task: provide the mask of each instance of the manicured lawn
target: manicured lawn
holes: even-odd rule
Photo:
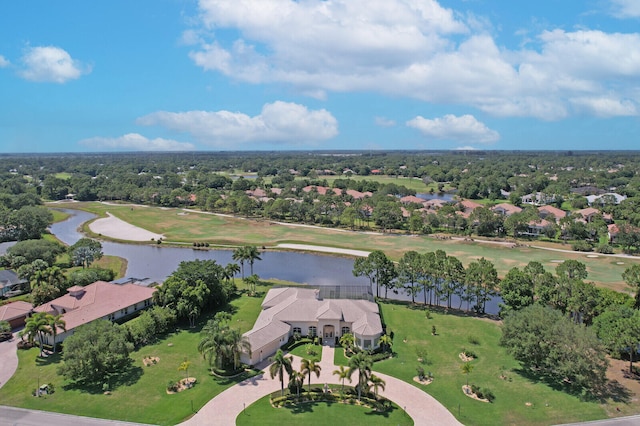
[[[295,424],[308,426],[323,425],[364,425],[371,426],[378,425],[382,426],[391,425],[413,425],[413,421],[403,410],[396,406],[388,413],[379,413],[369,408],[338,403],[318,402],[303,404],[294,408],[273,408],[270,404],[268,396],[262,398],[250,406],[236,418],[236,425],[240,426],[257,425],[291,425]]]
[[[0,401],[5,405],[103,418],[154,424],[175,424],[192,415],[191,404],[196,411],[213,397],[243,379],[215,379],[210,375],[208,366],[196,349],[204,319],[195,329],[181,329],[164,337],[154,344],[142,348],[132,354],[133,367],[127,383],[113,389],[111,395],[104,395],[101,388],[93,389],[71,386],[55,373],[61,356],[53,356],[43,361],[37,358],[38,350],[19,351],[19,367],[16,373],[0,391]],[[252,327],[260,309],[261,298],[242,296],[231,303],[233,314],[233,325],[243,332]],[[198,378],[195,388],[168,396],[165,391],[168,380],[178,381],[185,374],[177,369],[185,358],[192,362],[188,375]],[[56,389],[54,395],[38,398],[31,396],[31,392],[38,384],[53,383]],[[148,356],[160,357],[159,363],[147,367],[143,366],[143,359]]]
[[[411,309],[407,304],[393,303],[381,303],[381,310],[389,332],[394,332],[393,349],[396,354],[395,358],[375,363],[372,369],[401,379],[429,393],[444,405],[465,425],[492,425],[501,424],[542,425],[591,420],[606,417],[606,412],[599,403],[582,401],[579,396],[570,395],[559,388],[555,389],[526,375],[519,364],[499,344],[501,333],[499,324],[493,321],[457,315],[431,312],[431,320],[427,318],[423,309]],[[484,403],[473,400],[464,395],[461,389],[467,379],[461,370],[462,362],[458,355],[464,349],[474,351],[478,358],[472,361],[473,371],[468,375],[469,383],[492,389],[496,398],[493,403]],[[414,383],[413,378],[419,365],[435,376],[432,384],[424,386]],[[416,351],[419,347],[427,351],[427,362],[420,365]],[[430,334],[432,325],[436,326],[437,335]]]
[[[311,349],[315,351],[315,355],[312,355],[307,352],[308,344],[303,344],[296,347],[289,352],[290,354],[298,356],[302,358],[311,359],[315,360],[315,362],[321,361],[322,355],[322,348],[320,345],[316,345],[310,344]]]
[[[456,240],[440,240],[427,236],[412,236],[395,234],[375,235],[325,228],[303,228],[272,224],[267,221],[225,217],[195,212],[184,213],[182,209],[166,209],[143,207],[115,206],[96,203],[75,203],[73,207],[82,208],[100,215],[108,211],[121,219],[156,233],[164,233],[168,242],[189,243],[199,241],[220,245],[235,245],[252,244],[260,246],[274,246],[280,243],[296,243],[365,250],[380,249],[396,261],[408,250],[423,252],[441,249],[454,256],[458,257],[465,266],[471,261],[484,257],[494,263],[501,278],[514,266],[524,266],[530,261],[538,261],[553,273],[560,260],[575,259],[587,264],[588,280],[602,286],[625,292],[628,288],[620,276],[625,268],[640,260],[614,258],[603,256],[589,258],[587,253],[569,253],[549,251],[531,247],[509,248],[502,246],[477,242],[463,242]],[[555,245],[556,248],[567,249],[567,246]]]

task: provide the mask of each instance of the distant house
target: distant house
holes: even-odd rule
[[[411,195],[400,198],[400,202],[405,205],[410,204],[420,204],[422,205],[425,201],[425,200],[412,195]]]
[[[594,195],[590,195],[586,197],[587,201],[590,206],[597,205],[601,206],[607,204],[619,204],[623,201],[628,197],[615,193],[603,193],[605,194]]]
[[[566,217],[567,213],[565,211],[555,207],[547,205],[539,207],[538,208],[539,215],[542,219],[551,220],[558,222],[563,218]]]
[[[22,301],[16,301],[0,306],[0,321],[8,321],[12,330],[24,326],[27,317],[32,313],[33,309],[32,304]]]
[[[125,284],[118,284],[98,281],[85,287],[75,286],[68,289],[67,294],[35,308],[34,312],[44,312],[56,315],[62,314],[62,318],[66,324],[66,332],[59,331],[56,342],[61,342],[67,337],[73,334],[77,328],[94,320],[103,319],[114,321],[128,317],[152,305],[152,295],[156,289],[129,283]],[[51,336],[47,336],[46,344],[52,344]]]
[[[491,208],[491,210],[498,214],[505,216],[510,216],[515,213],[519,213],[523,210],[521,208],[514,205],[505,203],[501,203]]]
[[[543,235],[548,227],[552,226],[552,223],[544,219],[536,221],[532,221],[528,223],[528,229],[524,235],[534,236],[538,236]]]
[[[549,196],[540,191],[535,193],[528,194],[521,197],[521,202],[524,204],[529,204],[538,206],[547,204],[555,202],[555,196]]]
[[[578,210],[572,212],[572,216],[575,216],[579,218],[576,220],[580,220],[580,216],[584,222],[589,223],[593,220],[596,215],[600,214],[600,210],[590,207],[587,208]]]
[[[617,241],[617,237],[620,231],[619,227],[615,224],[612,224],[608,225],[608,238],[610,243],[616,243]]]
[[[28,282],[28,281],[19,277],[15,271],[11,270],[0,270],[0,297],[4,297],[6,295],[11,292],[19,292]]]
[[[358,290],[353,287],[326,286],[319,289],[286,287],[269,289],[262,304],[262,309],[252,329],[244,334],[251,345],[251,352],[242,354],[241,358],[244,363],[254,365],[266,359],[272,355],[295,334],[312,337],[317,336],[322,338],[324,344],[334,345],[341,336],[351,332],[355,338],[355,344],[362,349],[376,349],[379,345],[379,339],[383,332],[378,305],[374,302],[369,287],[359,295],[350,294],[346,297],[367,297],[363,299],[340,298],[344,292]]]
[[[481,208],[482,204],[469,200],[464,199],[466,200],[462,200],[458,203],[461,207],[463,212],[469,214],[475,210],[477,208]]]

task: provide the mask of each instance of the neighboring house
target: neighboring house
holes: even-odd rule
[[[363,349],[376,349],[379,345],[379,339],[383,332],[378,305],[374,302],[369,287],[365,290],[352,287],[324,286],[318,289],[287,287],[270,289],[262,304],[262,310],[252,329],[244,334],[251,345],[251,353],[243,353],[241,358],[244,363],[254,365],[270,357],[296,333],[302,336],[320,336],[325,344],[333,345],[343,334],[353,333],[356,345]],[[343,296],[346,291],[352,292],[347,298]]]
[[[506,203],[502,203],[490,208],[496,213],[505,216],[509,216],[515,213],[519,213],[523,210],[521,208],[511,204]]]
[[[28,281],[19,277],[14,271],[10,270],[0,270],[0,297],[4,296],[8,293],[13,291],[14,292],[22,290],[23,285],[28,283]]]
[[[32,304],[22,301],[17,301],[0,306],[0,321],[8,321],[12,330],[24,326],[27,317],[32,313],[33,309]]]
[[[615,193],[605,193],[598,195],[590,195],[586,197],[587,201],[590,206],[595,205],[616,204],[616,205],[625,200],[628,197]]]
[[[590,207],[587,208],[578,210],[572,212],[572,216],[577,216],[575,217],[581,216],[583,222],[590,223],[593,219],[595,215],[600,214],[600,211],[594,208]],[[580,221],[580,218],[575,219]]]
[[[615,224],[612,224],[608,225],[608,234],[609,242],[612,243],[617,243],[617,237],[620,231],[617,225]]]
[[[405,205],[410,204],[418,204],[422,205],[425,201],[425,200],[412,195],[411,195],[400,198],[400,202]]]
[[[553,224],[545,219],[543,219],[536,221],[530,221],[528,224],[528,229],[523,235],[535,236],[539,236],[544,234],[547,228]]]
[[[483,207],[483,205],[479,203],[470,200],[464,199],[466,200],[463,200],[458,203],[461,207],[463,212],[468,215],[468,214],[472,213],[475,209]]]
[[[55,342],[61,342],[67,337],[73,334],[77,327],[98,319],[104,319],[115,321],[132,315],[139,311],[151,306],[153,293],[156,289],[133,284],[116,284],[103,281],[98,281],[85,287],[75,286],[68,289],[67,294],[35,308],[34,312],[44,312],[56,315],[61,314],[66,326],[66,332],[59,331]],[[54,344],[48,335],[45,344]]]
[[[558,222],[565,217],[566,217],[567,213],[565,211],[553,206],[547,205],[538,207],[539,216],[543,219],[550,220],[551,222],[553,216],[553,221]]]

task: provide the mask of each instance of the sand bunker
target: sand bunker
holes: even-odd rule
[[[157,240],[164,237],[163,235],[154,233],[128,223],[118,218],[107,212],[108,218],[100,218],[89,224],[89,227],[92,232],[116,239],[130,241],[146,241]]]

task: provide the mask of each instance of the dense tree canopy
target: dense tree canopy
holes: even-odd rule
[[[126,334],[121,326],[106,320],[96,320],[78,328],[74,334],[65,339],[63,358],[64,363],[58,368],[58,373],[63,375],[66,379],[82,383],[91,384],[107,383],[111,377],[126,374],[132,360],[128,354],[133,350],[133,346],[127,339]]]

